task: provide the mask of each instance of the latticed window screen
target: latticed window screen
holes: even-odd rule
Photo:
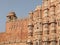
[[[50,43],[52,44],[50,45],[56,45],[56,42],[54,41]]]
[[[60,2],[56,7],[56,13],[59,14],[60,14]]]
[[[33,43],[31,42],[29,42],[28,45],[33,45]]]
[[[42,43],[39,39],[39,45],[42,45]]]
[[[45,5],[47,8],[48,4],[48,1],[45,1],[44,3],[44,7]]]
[[[44,13],[44,17],[47,16],[48,16],[48,9],[44,10],[43,15]]]
[[[48,42],[44,42],[44,45],[48,45]]]

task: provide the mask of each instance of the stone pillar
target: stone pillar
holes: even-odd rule
[[[41,7],[39,6],[34,10],[37,11],[33,13],[37,13],[36,12],[38,13],[33,15],[37,15],[36,18],[34,17],[35,18],[34,23],[34,30],[33,34],[34,40],[33,41],[33,45],[40,45],[41,44],[42,45],[42,17],[41,13],[42,15],[41,11]]]
[[[43,20],[39,19],[38,18],[38,22],[35,23],[34,28],[34,36],[33,34],[34,38],[34,45],[39,45],[40,43],[38,42],[41,42],[42,45],[42,22],[41,21]]]
[[[50,29],[50,45],[57,45],[56,34],[56,20],[54,16],[52,16],[49,21],[50,25],[49,27]]]
[[[47,17],[46,16],[43,20],[43,45],[49,45],[49,18]]]
[[[58,2],[56,6],[56,16],[57,28],[57,39],[58,43],[57,41],[58,44],[56,45],[60,45],[60,0],[58,0]]]
[[[29,45],[33,45],[32,39],[33,33],[33,12],[28,13],[31,15],[29,15],[29,19],[28,30],[28,37],[27,44]]]

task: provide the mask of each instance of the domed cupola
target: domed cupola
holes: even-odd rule
[[[17,19],[17,17],[15,13],[16,12],[10,12],[7,16],[8,21],[12,21]]]

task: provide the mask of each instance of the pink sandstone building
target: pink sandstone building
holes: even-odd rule
[[[6,26],[6,32],[2,33],[0,33],[0,45],[60,45],[60,0],[42,0],[42,5],[41,6],[37,6],[35,10],[29,13],[29,17],[28,17],[24,19],[18,19],[18,18],[15,13],[16,12],[11,12],[7,15]]]

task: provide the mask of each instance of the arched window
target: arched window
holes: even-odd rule
[[[50,9],[45,9],[43,12],[44,17],[48,16],[49,10]]]
[[[36,44],[34,45],[42,45],[42,44],[41,40],[36,41]]]
[[[52,6],[51,7],[49,11],[50,15],[55,15],[55,6],[54,5]]]

